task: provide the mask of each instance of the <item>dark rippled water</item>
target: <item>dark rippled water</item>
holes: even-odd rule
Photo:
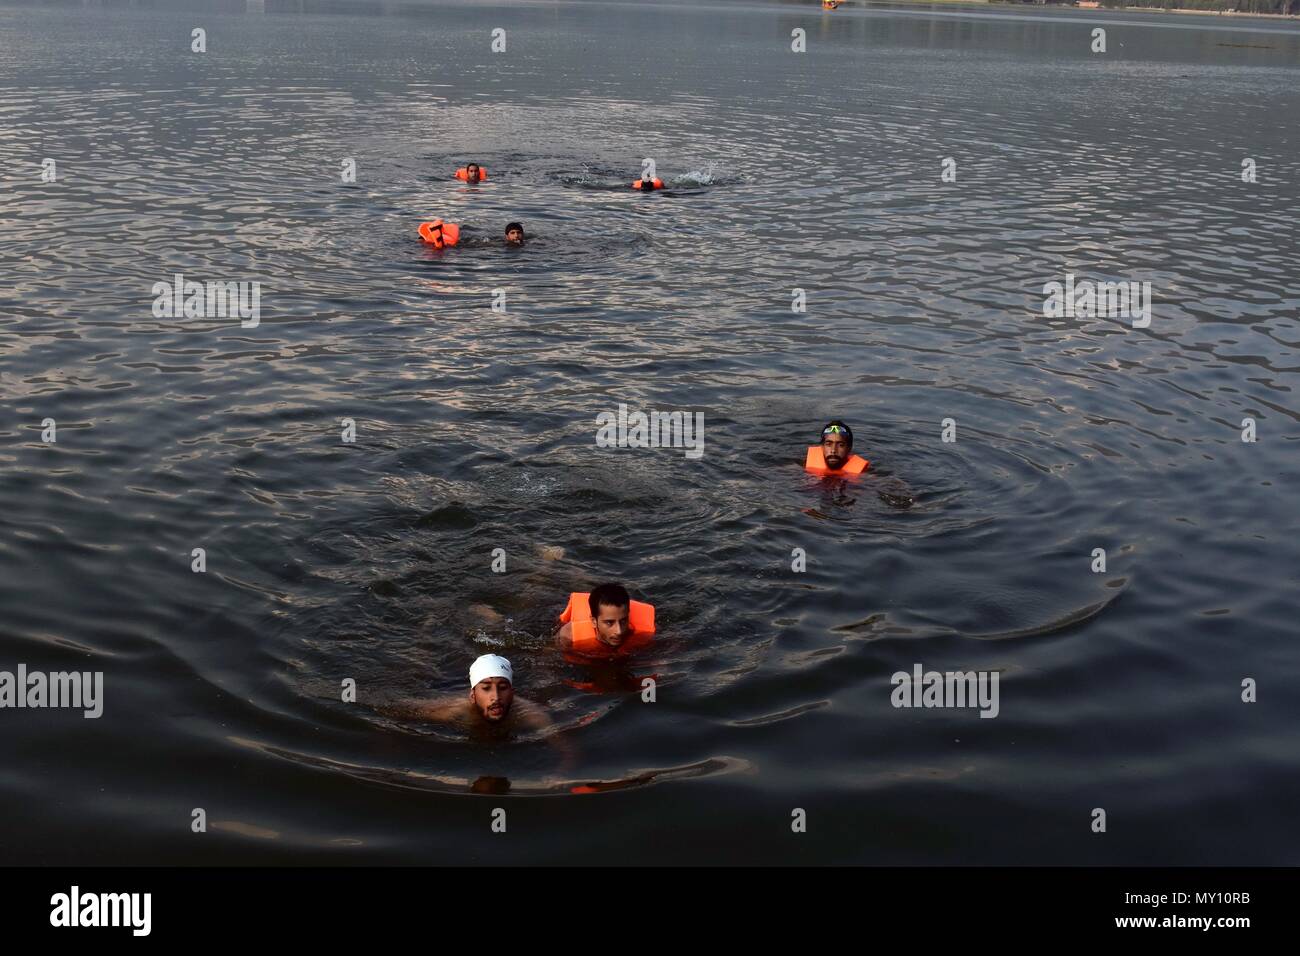
[[[466,862],[1297,863],[1296,533],[1300,42],[1294,22],[1062,12],[844,8],[830,16],[808,5],[470,5],[283,13],[0,8],[0,527],[0,668],[103,670],[105,714],[0,709],[0,852],[8,862]],[[542,739],[489,746],[381,713],[384,702],[461,691],[470,659],[490,650],[513,658],[520,692],[550,706],[575,755],[569,765]],[[613,577],[658,606],[662,639],[632,668],[588,671],[557,659],[548,636],[567,593]],[[890,674],[914,666],[1000,671],[1000,714],[892,708]],[[596,448],[596,416],[618,407],[702,411],[706,454]],[[1151,282],[1152,323],[1043,317],[1043,284],[1066,276]],[[151,287],[172,277],[261,283],[261,321],[153,317]],[[822,421],[848,419],[873,470],[854,486],[810,480],[797,464]],[[523,251],[471,244],[439,254],[415,241],[415,224],[439,216],[486,240],[519,218],[534,238]],[[650,198],[619,189],[649,156],[670,188]],[[448,177],[467,158],[489,167],[490,182],[470,189]],[[661,677],[655,704],[620,689],[644,672]],[[1090,29],[1107,26],[1109,53],[1089,53]],[[508,835],[488,833],[495,806],[508,808]],[[808,833],[790,833],[794,807],[808,811]],[[489,52],[492,28],[507,29],[506,53]],[[207,53],[190,52],[192,28],[207,29]],[[808,53],[790,52],[793,28],[807,29]],[[190,833],[191,810],[202,807],[210,832]],[[207,573],[190,571],[192,548],[207,549]],[[1258,703],[1241,702],[1242,679],[1258,681]],[[358,703],[339,700],[344,679],[358,682]]]

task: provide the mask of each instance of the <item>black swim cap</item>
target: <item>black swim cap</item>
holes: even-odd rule
[[[831,420],[822,430],[819,442],[829,434],[842,434],[846,439],[850,448],[853,446],[853,438],[852,433],[848,426],[843,422],[839,420]]]

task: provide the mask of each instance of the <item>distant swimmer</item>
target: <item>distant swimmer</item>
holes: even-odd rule
[[[556,635],[556,643],[560,650],[586,656],[605,656],[630,652],[650,645],[655,631],[654,606],[631,599],[629,593],[621,584],[607,582],[587,593],[575,592],[570,594],[568,603],[559,618],[561,625]]]
[[[449,223],[437,219],[431,221],[420,223],[417,231],[422,240],[440,250],[449,247],[461,244],[461,225]],[[506,224],[504,235],[506,244],[521,247],[525,241],[524,227],[518,221]],[[480,245],[492,242],[484,238],[466,240],[471,245]]]
[[[821,477],[844,477],[860,475],[868,471],[871,463],[852,452],[853,436],[848,426],[840,420],[833,420],[823,428],[821,444],[808,448],[804,466],[806,471]],[[899,478],[877,473],[872,487],[878,497],[892,507],[903,509],[910,508],[916,500],[913,494]],[[825,515],[815,514],[819,518]]]
[[[488,178],[486,169],[481,168],[477,163],[468,163],[465,167],[458,169],[455,174],[456,178],[467,183],[474,184],[484,181]]]
[[[840,420],[832,420],[821,431],[821,444],[808,448],[804,468],[811,473],[824,476],[856,475],[865,472],[869,466],[869,462],[852,452],[853,436],[848,426]]]
[[[664,184],[662,180],[656,177],[651,179],[638,179],[631,184],[631,188],[646,192],[650,192],[664,188]]]
[[[394,714],[459,725],[467,729],[494,727],[504,729],[543,730],[551,726],[551,720],[539,706],[515,696],[512,667],[507,659],[498,655],[488,654],[478,657],[471,666],[469,672],[470,690],[467,698],[418,703],[398,708],[387,708]]]

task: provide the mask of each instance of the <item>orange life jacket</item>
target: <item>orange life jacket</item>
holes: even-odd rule
[[[582,655],[622,653],[642,647],[652,642],[655,626],[653,605],[631,600],[629,611],[629,623],[633,632],[617,650],[611,648],[599,639],[590,611],[589,592],[572,592],[566,607],[560,614],[560,623],[571,623],[572,639],[571,649]]]
[[[826,464],[822,446],[809,446],[804,468],[809,472],[821,475],[838,475],[859,474],[867,470],[870,462],[853,453],[839,470],[829,469]]]
[[[433,244],[436,249],[441,249],[445,246],[453,246],[458,243],[459,235],[459,225],[446,223],[439,219],[421,223],[418,228],[419,235],[426,242]]]
[[[455,175],[460,181],[469,182],[469,177],[467,167],[463,167],[456,171]],[[479,169],[479,181],[486,181],[488,178],[487,170],[480,166]]]
[[[651,181],[653,189],[660,189],[664,188],[664,182],[660,179],[656,178]],[[640,190],[643,185],[643,180],[639,179],[632,184],[631,188]]]

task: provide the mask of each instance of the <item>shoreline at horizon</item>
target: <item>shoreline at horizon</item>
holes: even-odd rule
[[[1137,6],[1084,8],[1071,3],[1036,4],[1011,2],[1007,0],[844,0],[840,5],[885,6],[895,5],[918,6],[930,6],[934,5],[953,6],[997,7],[1022,9],[1026,7],[1049,9],[1066,9],[1083,12],[1105,12],[1110,13],[1131,11],[1164,14],[1185,14],[1273,20],[1300,20],[1300,14],[1275,14],[1235,11],[1227,11],[1174,7],[1170,8]]]

